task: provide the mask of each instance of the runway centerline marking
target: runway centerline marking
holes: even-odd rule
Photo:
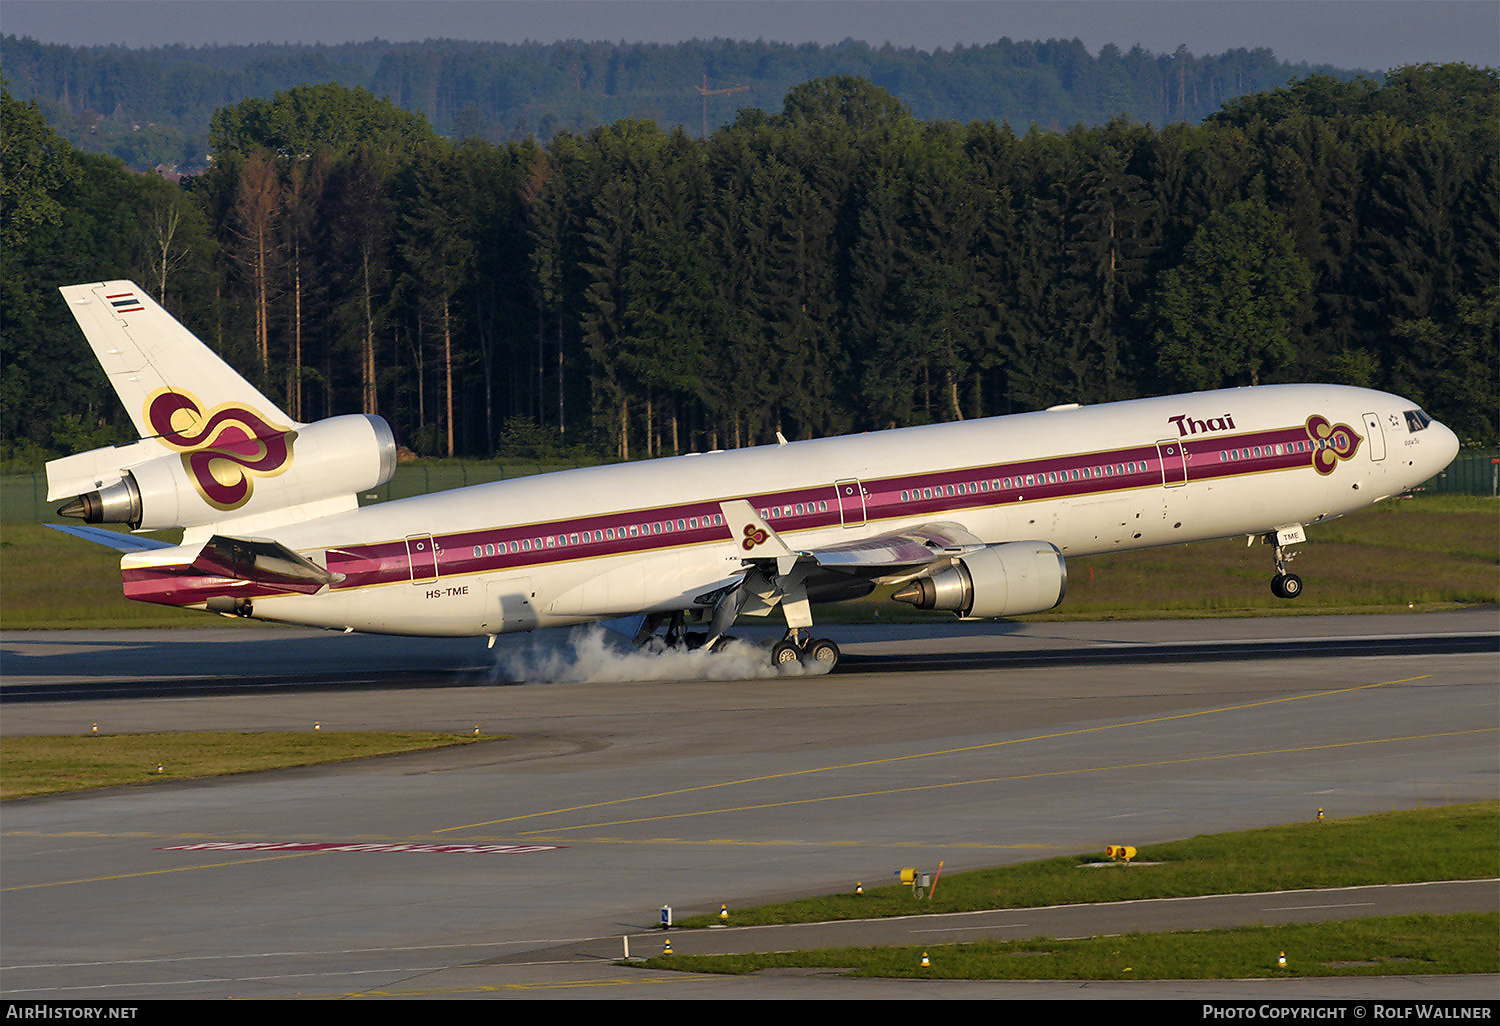
[[[1083,728],[1073,730],[872,760],[809,768],[652,793],[489,820],[433,830],[434,834],[456,832],[631,803],[678,796],[712,790],[782,779],[941,757],[1028,743],[1228,713],[1292,702],[1306,701],[1413,682],[1430,678],[1431,673],[1417,676],[1203,710]]]

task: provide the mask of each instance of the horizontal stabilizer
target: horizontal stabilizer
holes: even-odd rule
[[[143,537],[124,532],[83,525],[46,524],[47,527],[123,552],[135,552],[161,548],[172,547],[172,543]]]
[[[344,579],[344,575],[332,572],[277,542],[267,539],[246,539],[214,535],[204,545],[191,565],[192,570],[207,574],[264,584],[286,590],[310,594]]]

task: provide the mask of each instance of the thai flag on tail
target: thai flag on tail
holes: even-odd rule
[[[139,312],[145,309],[134,294],[130,292],[109,295],[105,297],[116,311],[122,313]]]

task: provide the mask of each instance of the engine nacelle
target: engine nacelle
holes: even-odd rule
[[[952,565],[929,575],[914,579],[892,597],[922,609],[937,609],[953,611],[966,620],[1041,612],[1053,608],[1061,602],[1066,590],[1066,567],[1064,558],[1056,547],[1045,541],[1022,541],[989,546],[963,556]]]
[[[158,456],[112,470],[115,481],[71,500],[58,513],[93,523],[125,523],[138,530],[189,528],[353,494],[383,484],[394,474],[397,447],[387,422],[376,415],[346,415],[268,435],[240,431],[221,434],[209,446]],[[106,466],[111,451],[138,454],[148,441],[115,450],[97,450],[68,460]]]

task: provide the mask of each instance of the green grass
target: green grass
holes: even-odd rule
[[[1309,528],[1309,542],[1298,547],[1292,569],[1304,578],[1306,590],[1295,602],[1276,599],[1270,594],[1271,550],[1263,546],[1246,548],[1243,538],[1100,556],[1070,558],[1067,598],[1055,612],[1029,619],[1133,618],[1429,610],[1500,601],[1500,502],[1484,497],[1433,495],[1385,503],[1352,516]],[[6,525],[0,533],[0,629],[175,626],[222,626],[237,620],[125,600],[120,592],[119,554],[37,525]],[[867,600],[818,607],[823,622],[953,620],[950,613],[921,614],[878,593]]]
[[[122,593],[119,552],[34,524],[8,524],[0,528],[0,628],[96,628],[119,627],[220,626],[236,621],[205,613],[130,601]]]
[[[66,736],[7,736],[0,739],[0,800],[61,793],[109,786],[152,783],[294,767],[467,744],[492,738],[428,732],[349,732],[310,730],[303,732],[113,734]]]
[[[1343,819],[1333,819],[1201,837],[1141,847],[1132,864],[1109,864],[1103,853],[1062,857],[938,877],[932,897],[915,899],[910,888],[894,884],[866,888],[861,896],[851,892],[734,910],[729,921],[735,926],[829,921],[1231,893],[1440,880],[1500,877],[1500,801]],[[681,919],[684,929],[719,923],[715,914]],[[932,875],[936,866],[917,867]]]
[[[917,899],[908,887],[891,886],[731,912],[729,925],[832,921],[995,909],[1451,879],[1490,879],[1500,874],[1500,801],[1204,836],[1141,848],[1133,864],[1100,864],[1104,858],[1074,856],[939,877],[933,898]],[[1334,922],[1060,940],[1047,938],[919,947],[850,948],[716,956],[665,955],[645,961],[648,968],[739,974],[779,968],[834,970],[860,976],[936,979],[1214,979],[1500,973],[1500,916],[1487,912],[1467,915],[1380,917]],[[723,922],[715,914],[683,919],[682,929]],[[1280,953],[1288,953],[1287,966],[1277,965]]]
[[[1006,942],[982,942],[928,947],[851,948],[719,956],[666,956],[647,959],[643,966],[651,969],[743,974],[778,968],[839,970],[853,976],[924,979],[1014,980],[1137,980],[1242,979],[1495,973],[1500,970],[1500,914],[1482,913],[1447,916],[1376,917],[1336,922],[1058,940],[1046,938]],[[1286,966],[1278,965],[1285,952]]]
[[[1261,545],[1247,548],[1243,538],[1103,557],[1084,557],[1070,561],[1067,599],[1054,615],[1083,614],[1109,615],[1115,608],[1157,608],[1163,614],[1212,614],[1373,611],[1439,608],[1500,601],[1500,503],[1481,497],[1435,496],[1388,502],[1360,513],[1308,528],[1309,542],[1296,548],[1291,570],[1303,578],[1307,591],[1294,602],[1271,595],[1272,548]]]

